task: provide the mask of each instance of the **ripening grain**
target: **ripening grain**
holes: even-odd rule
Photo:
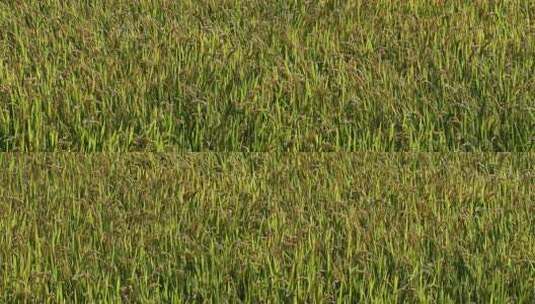
[[[323,1],[198,0],[80,1],[41,0],[13,1],[0,0],[0,150],[5,151],[274,151],[532,151],[535,143],[535,0],[490,1],[462,1],[327,0]]]
[[[0,302],[71,303],[444,303],[535,303],[535,154],[376,154],[372,153],[234,154],[143,154],[72,154],[0,155],[0,232]]]

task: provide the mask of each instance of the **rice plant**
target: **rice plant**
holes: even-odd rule
[[[0,149],[4,151],[459,151],[532,151],[535,141],[535,23],[535,0],[490,1],[453,1],[337,0],[308,1],[208,0],[70,1],[50,0],[4,1],[0,2]]]

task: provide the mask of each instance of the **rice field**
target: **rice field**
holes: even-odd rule
[[[46,0],[4,1],[0,2],[0,149],[4,151],[295,151],[421,151],[464,152],[532,151],[535,143],[535,0],[490,1],[462,1],[328,0],[314,1],[202,0],[72,1]]]
[[[535,1],[395,0],[92,0],[0,0],[0,303],[526,303],[535,302]]]
[[[535,154],[438,154],[314,153],[122,154],[64,154],[0,155],[0,167],[6,170],[0,176],[0,303],[363,303],[534,303],[535,297]]]

